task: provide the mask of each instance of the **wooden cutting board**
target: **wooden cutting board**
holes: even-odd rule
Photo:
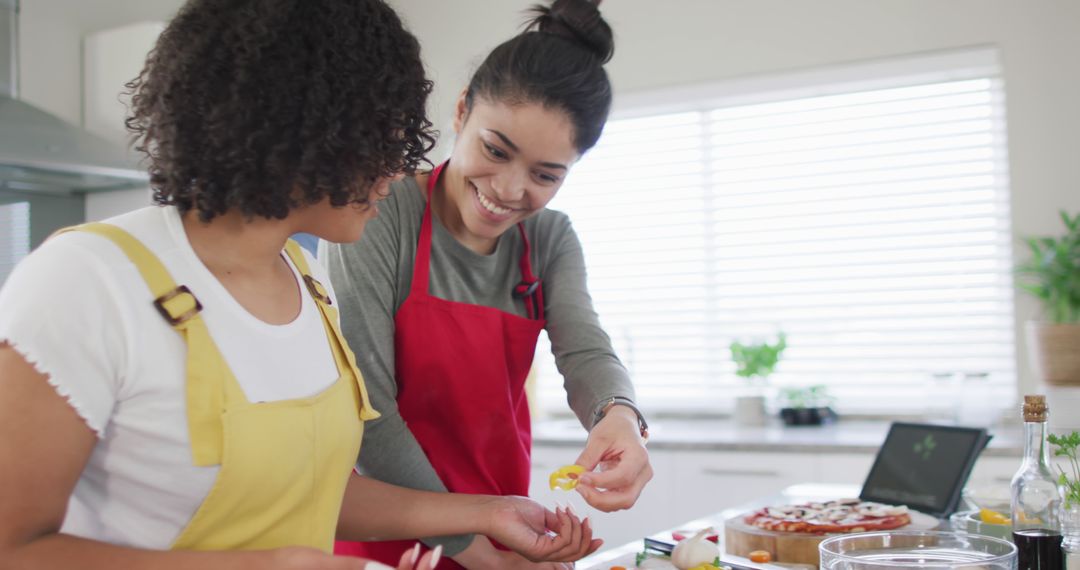
[[[747,524],[742,521],[748,512],[724,521],[724,546],[725,552],[739,556],[748,557],[750,552],[757,550],[764,550],[771,553],[773,561],[785,563],[808,564],[817,567],[820,561],[818,547],[821,542],[836,534],[814,535],[764,530]],[[929,530],[939,527],[940,521],[932,516],[916,511],[909,511],[912,521],[909,525],[892,530]]]

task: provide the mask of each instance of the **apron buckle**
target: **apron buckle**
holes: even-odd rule
[[[539,287],[541,283],[541,279],[536,279],[530,282],[523,281],[516,285],[513,292],[513,296],[519,298],[526,298],[532,296]]]
[[[311,295],[319,301],[327,305],[333,305],[327,291],[321,283],[310,275],[304,273],[303,278],[305,283]]]
[[[192,319],[201,311],[203,307],[197,298],[189,289],[186,285],[180,285],[154,300],[153,304],[158,311],[170,325],[175,327]],[[183,295],[187,295],[191,300],[191,305],[183,312],[176,316],[166,303]]]

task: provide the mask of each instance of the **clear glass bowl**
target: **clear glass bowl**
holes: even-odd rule
[[[971,510],[957,512],[950,516],[950,525],[953,530],[958,532],[984,535],[1011,541],[1012,531],[1011,524],[993,524],[982,521],[979,510]]]
[[[1017,570],[1016,547],[1008,541],[984,536],[932,531],[890,531],[836,536],[825,540],[819,546],[821,570],[881,570],[887,568],[902,569],[906,568],[984,570]]]

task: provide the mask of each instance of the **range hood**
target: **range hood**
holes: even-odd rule
[[[37,193],[70,194],[147,187],[147,173],[138,167],[134,154],[124,147],[68,123],[44,111],[17,99],[18,85],[18,0],[0,0],[0,190]]]

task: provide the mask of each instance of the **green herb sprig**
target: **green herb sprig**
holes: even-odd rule
[[[1057,466],[1060,473],[1058,482],[1065,490],[1066,509],[1073,504],[1080,505],[1080,462],[1078,462],[1078,448],[1080,448],[1080,432],[1073,431],[1071,434],[1063,436],[1049,435],[1047,440],[1056,447],[1054,453],[1055,457],[1064,457],[1068,459],[1072,472],[1071,479],[1061,465]]]

